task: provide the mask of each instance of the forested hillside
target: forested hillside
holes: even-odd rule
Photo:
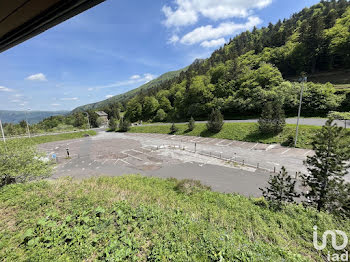
[[[126,101],[139,92],[143,90],[147,90],[155,87],[162,84],[165,81],[167,81],[176,77],[183,71],[186,71],[188,67],[175,71],[172,71],[168,72],[149,82],[135,89],[134,89],[122,94],[114,96],[108,99],[102,101],[87,105],[81,106],[73,110],[73,112],[86,111],[86,110],[99,109],[118,103],[122,103],[122,102]]]
[[[278,100],[282,103],[286,113],[291,115],[296,114],[301,83],[288,81],[285,79],[297,79],[303,71],[309,75],[338,71],[346,75],[346,70],[350,68],[350,4],[347,0],[333,1],[323,1],[284,20],[260,29],[255,28],[250,32],[244,32],[232,39],[223,47],[214,52],[210,58],[192,64],[186,72],[182,72],[179,76],[138,94],[129,101],[126,107],[126,117],[132,121],[152,119],[158,121],[166,120],[185,119],[191,117],[206,117],[213,108],[219,108],[225,116],[240,115],[259,115],[263,105],[269,100]],[[307,83],[303,103],[303,115],[323,116],[331,110],[345,111],[350,109],[350,94],[348,89],[337,89],[331,84]],[[324,80],[319,82],[328,82]]]

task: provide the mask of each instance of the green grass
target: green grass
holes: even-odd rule
[[[337,220],[330,215],[295,205],[288,205],[283,211],[274,212],[266,207],[267,203],[261,199],[249,199],[242,196],[212,192],[202,187],[194,187],[197,183],[180,183],[174,179],[162,179],[137,176],[126,176],[110,178],[96,178],[78,181],[67,178],[59,181],[46,181],[6,186],[0,189],[0,261],[13,261],[162,261],[323,261],[325,255],[329,251],[334,252],[330,244],[321,252],[315,250],[312,243],[313,226],[317,225],[320,233],[328,229],[338,229],[350,234],[350,222]],[[192,185],[192,190],[188,190],[188,185]]]
[[[90,131],[84,131],[72,133],[66,133],[55,135],[51,135],[39,136],[28,138],[19,138],[16,140],[27,140],[35,144],[39,144],[57,141],[74,139],[81,138],[85,136],[87,134],[91,136],[97,135],[95,134],[97,133],[93,130],[88,130]]]
[[[242,141],[268,143],[284,143],[290,135],[294,137],[295,133],[296,125],[286,125],[286,126],[283,132],[275,136],[264,135],[259,132],[257,123],[225,123],[222,130],[216,134],[211,133],[206,129],[206,125],[201,123],[202,124],[197,124],[194,130],[190,132],[187,131],[187,125],[183,124],[177,124],[179,131],[174,134],[179,135],[183,135],[196,136],[209,137]],[[311,142],[315,134],[321,127],[315,126],[302,125],[299,126],[298,147],[303,148],[311,148]],[[145,126],[131,127],[129,132],[140,133],[157,133],[168,134],[171,125],[161,125],[157,126]]]

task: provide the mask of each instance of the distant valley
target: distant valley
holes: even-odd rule
[[[21,111],[0,110],[0,120],[4,123],[18,123],[22,120],[27,119],[30,124],[34,124],[39,122],[46,118],[50,117],[51,116],[64,115],[69,113],[69,111],[27,111],[29,112]]]

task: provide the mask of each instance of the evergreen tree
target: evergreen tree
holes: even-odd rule
[[[306,203],[316,207],[318,211],[325,210],[332,211],[340,202],[339,196],[341,196],[344,182],[344,177],[347,173],[348,164],[345,162],[350,160],[350,149],[345,138],[346,134],[343,128],[333,124],[333,119],[329,119],[316,136],[312,144],[315,153],[313,156],[309,156],[305,162],[309,173],[302,176],[304,186],[308,187],[308,192],[304,194],[308,201]]]
[[[224,120],[223,116],[220,111],[221,110],[215,109],[213,109],[209,117],[209,119],[207,123],[207,129],[211,132],[216,133],[220,132],[222,128],[224,123],[223,120]]]
[[[113,117],[109,120],[109,127],[111,131],[116,131],[118,126],[117,120]]]
[[[285,114],[280,101],[277,100],[273,102],[267,102],[264,107],[260,118],[258,122],[260,132],[264,134],[277,134],[283,131],[285,124]]]
[[[173,123],[170,128],[170,134],[173,134],[177,132],[178,131],[178,127],[174,124],[176,123]]]
[[[294,198],[301,196],[295,190],[296,180],[292,181],[292,179],[285,169],[285,167],[282,167],[280,172],[276,175],[270,176],[268,182],[269,186],[265,189],[259,188],[262,192],[263,196],[269,201],[274,209],[280,210],[283,206],[285,202],[290,202],[288,203],[294,202]]]
[[[119,131],[121,132],[125,132],[129,131],[130,127],[130,123],[127,119],[121,118],[119,125]]]
[[[193,131],[195,127],[195,121],[193,117],[191,117],[188,124],[188,129],[189,131]]]

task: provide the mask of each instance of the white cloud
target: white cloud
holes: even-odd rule
[[[77,97],[74,97],[70,98],[61,98],[62,101],[76,101],[79,99]]]
[[[152,74],[148,73],[143,74],[143,75],[136,79],[134,76],[131,76],[128,80],[122,81],[120,81],[107,85],[95,87],[98,89],[105,88],[111,88],[128,86],[136,84],[144,84],[156,78],[156,76]]]
[[[219,38],[221,39],[216,39],[208,41],[208,40],[205,41],[200,44],[203,47],[211,48],[212,47],[222,46],[226,42],[224,38]]]
[[[172,36],[168,41],[169,44],[173,44],[177,43],[180,39],[178,35],[175,34],[173,35]]]
[[[60,106],[61,104],[54,103],[50,105],[55,107],[57,106]]]
[[[24,95],[20,94],[16,94],[13,96],[18,97],[22,97]]]
[[[14,100],[10,100],[12,101],[10,102],[17,103],[21,102],[21,100],[15,99]]]
[[[106,95],[106,97],[107,99],[113,97],[113,95]]]
[[[94,89],[92,88],[88,88],[88,91],[92,91]]]
[[[31,75],[26,78],[27,80],[36,81],[47,81],[46,77],[43,73],[39,73],[37,74]]]
[[[254,9],[260,9],[265,7],[271,4],[272,0],[224,0],[220,1],[216,0],[174,0],[174,8],[167,5],[163,6],[162,10],[166,18],[164,24],[168,27],[177,27],[191,25],[195,24],[198,20],[200,15],[204,17],[212,20],[217,21],[221,19],[225,19],[237,17],[247,17],[251,14]]]
[[[2,86],[0,86],[0,91],[5,92],[11,92],[15,90]]]
[[[247,22],[243,24],[237,24],[233,22],[229,22],[221,23],[218,27],[214,28],[212,25],[202,26],[197,28],[183,36],[180,41],[183,44],[191,45],[208,40],[212,39],[216,39],[239,32],[239,31],[248,30],[261,23],[262,22],[260,18],[253,16],[249,17]]]
[[[130,79],[135,80],[135,79],[139,79],[142,77],[139,75],[134,75],[130,77]]]

